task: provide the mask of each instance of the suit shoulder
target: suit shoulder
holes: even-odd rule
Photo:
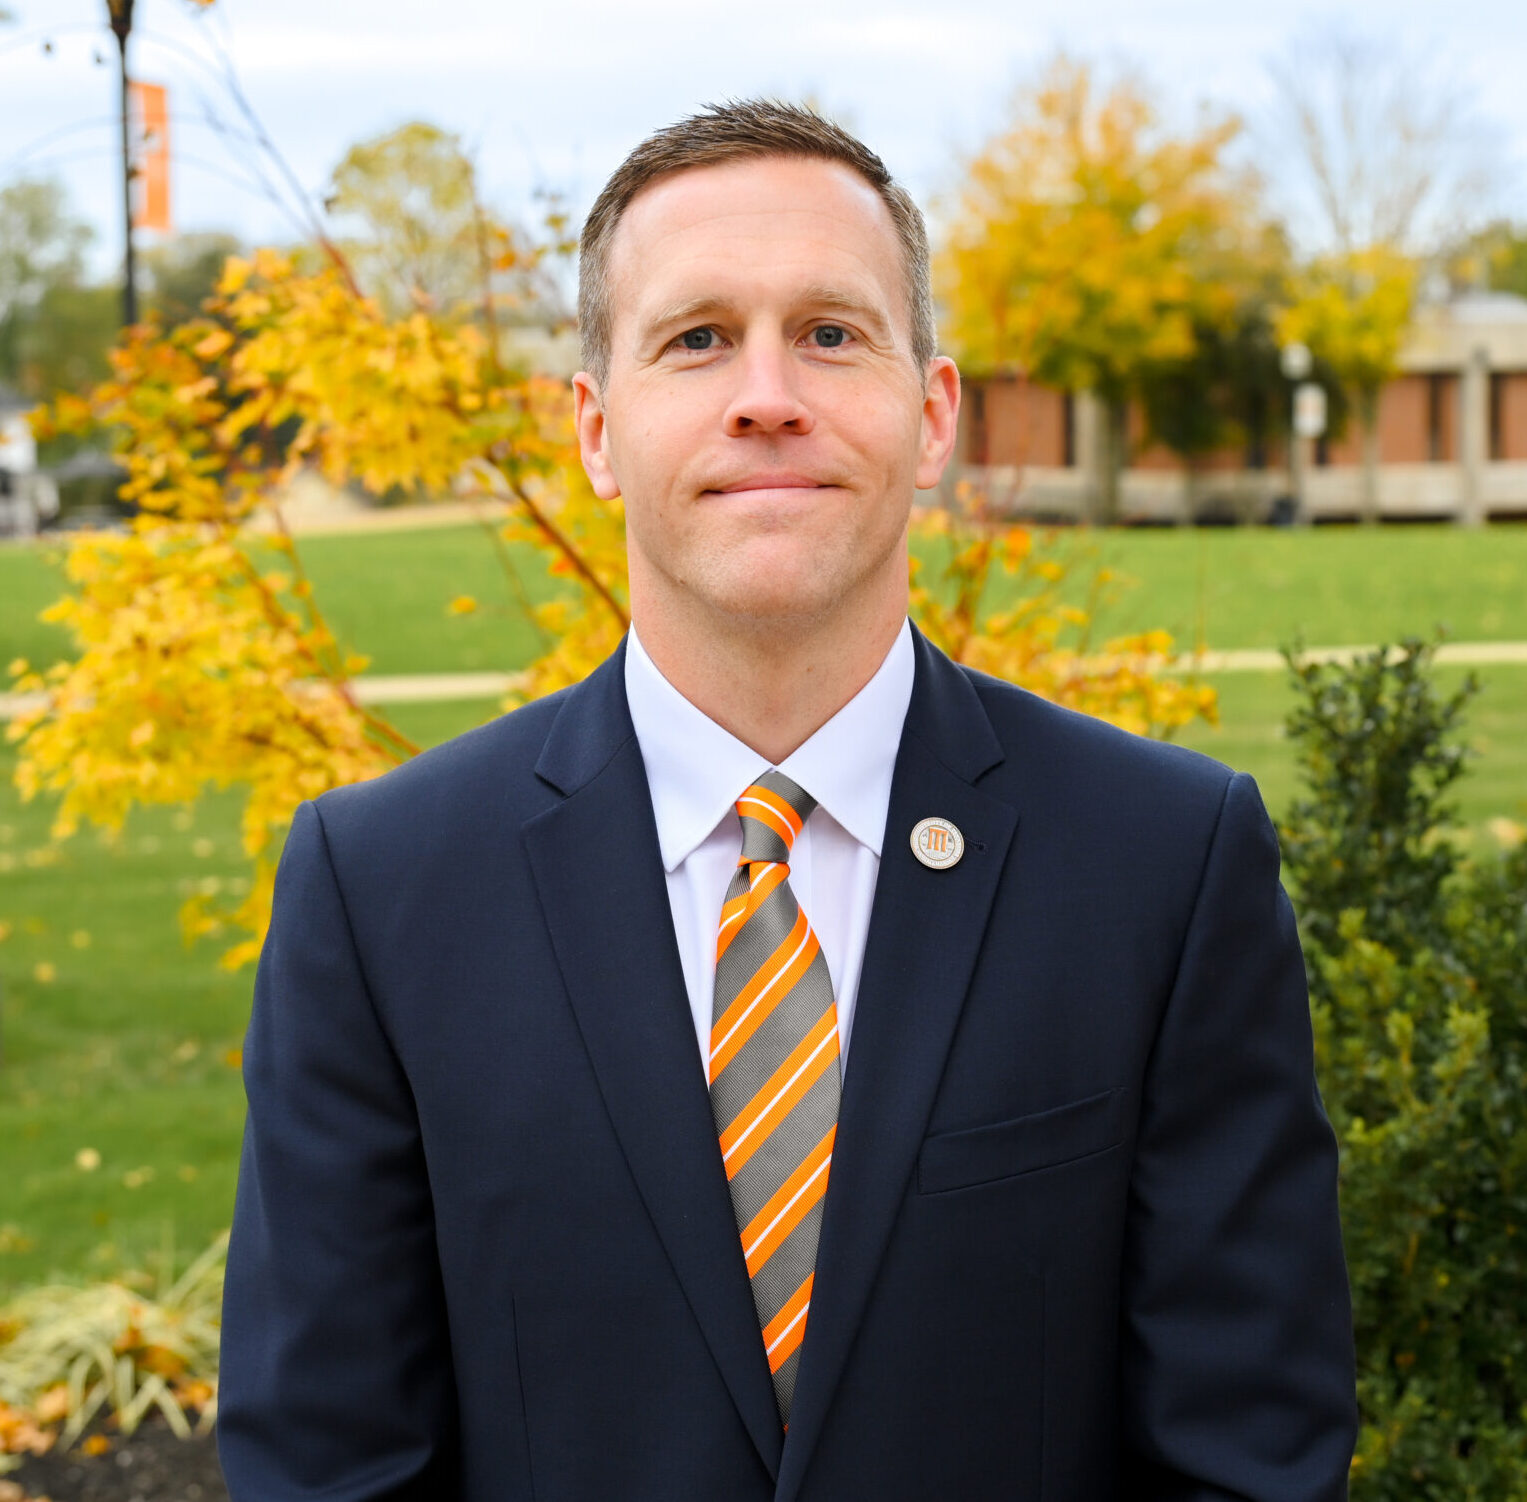
[[[533,769],[567,690],[516,709],[429,748],[377,777],[329,790],[315,800],[330,834],[356,827],[389,830],[400,826],[437,827],[481,812],[486,805],[520,807],[527,817],[546,797]]]
[[[1144,798],[1165,797],[1175,802],[1207,802],[1217,809],[1235,772],[1228,765],[1202,753],[1121,729],[1093,716],[1059,706],[1025,689],[970,669],[962,669],[970,680],[1009,759],[1028,778],[1061,779],[1088,796],[1111,802],[1121,797],[1132,803]]]

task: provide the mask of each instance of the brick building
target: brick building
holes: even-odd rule
[[[1475,523],[1492,517],[1527,516],[1527,299],[1500,293],[1470,293],[1419,308],[1401,359],[1401,372],[1382,392],[1378,420],[1379,455],[1378,508],[1383,519],[1445,519]],[[959,475],[1015,513],[1080,518],[1090,514],[1099,471],[1100,409],[1088,393],[1062,393],[1035,386],[1019,375],[967,381],[959,447]],[[1212,453],[1189,469],[1176,454],[1146,443],[1140,414],[1131,412],[1132,456],[1122,484],[1122,514],[1126,520],[1168,522],[1207,517],[1263,520],[1292,489],[1282,442],[1265,451]],[[1308,445],[1305,491],[1306,513],[1315,520],[1354,519],[1363,512],[1362,433],[1354,421],[1340,438]]]

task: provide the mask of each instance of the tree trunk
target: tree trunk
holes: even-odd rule
[[[1121,513],[1122,481],[1127,455],[1127,431],[1128,409],[1124,399],[1111,396],[1100,396],[1104,414],[1102,429],[1102,460],[1096,522],[1103,525],[1117,524]]]

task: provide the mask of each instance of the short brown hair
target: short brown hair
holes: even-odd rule
[[[880,158],[852,135],[807,107],[761,98],[711,105],[654,133],[636,147],[610,177],[592,207],[581,233],[578,308],[583,365],[602,387],[608,377],[612,321],[608,272],[610,251],[620,219],[635,196],[660,177],[685,170],[753,158],[792,157],[845,163],[874,187],[885,204],[897,233],[906,284],[913,361],[920,373],[936,351],[927,233],[922,214],[908,193],[893,179]]]

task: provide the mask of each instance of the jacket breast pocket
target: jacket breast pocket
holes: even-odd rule
[[[1109,1150],[1125,1140],[1127,1091],[1119,1088],[1040,1112],[985,1126],[937,1134],[924,1140],[918,1159],[918,1185],[920,1193],[931,1194],[970,1187],[1056,1167]]]

